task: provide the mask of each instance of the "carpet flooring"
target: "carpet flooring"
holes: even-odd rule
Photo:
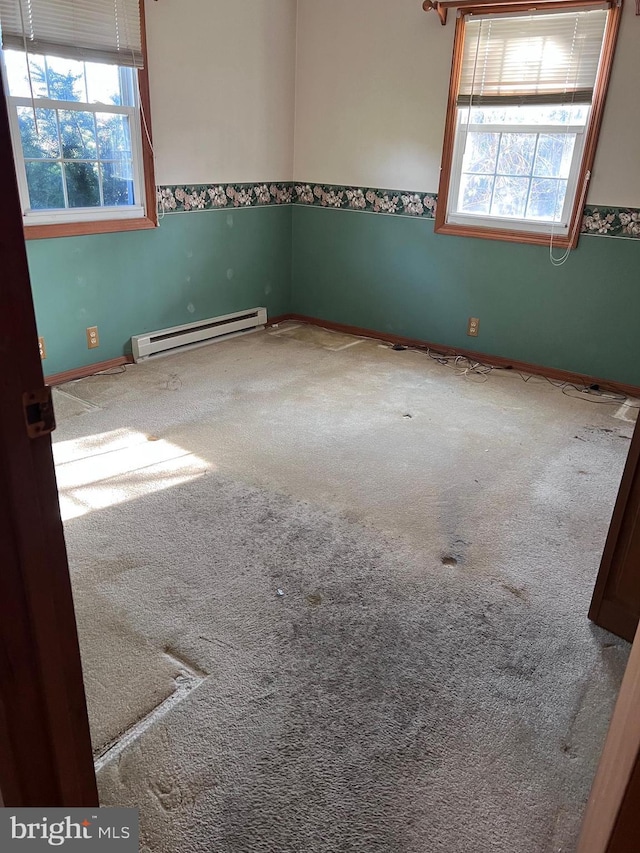
[[[387,853],[568,853],[574,849],[582,813],[628,654],[628,644],[588,623],[586,614],[633,425],[634,409],[570,398],[544,380],[497,370],[484,378],[441,366],[419,351],[395,351],[377,342],[292,324],[61,386],[56,392],[55,450],[102,804],[139,806],[144,853]]]

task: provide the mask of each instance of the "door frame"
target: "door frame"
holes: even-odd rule
[[[68,564],[59,506],[50,435],[43,429],[37,438],[28,436],[24,394],[47,397],[40,357],[5,97],[0,97],[0,261],[3,273],[0,297],[0,792],[5,807],[34,806],[80,807],[98,805],[98,798]]]

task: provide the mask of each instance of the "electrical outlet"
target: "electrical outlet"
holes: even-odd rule
[[[98,327],[96,326],[86,328],[87,345],[89,349],[96,348],[99,346],[99,340]]]
[[[39,337],[38,340],[39,351],[41,360],[46,359],[46,349],[44,337]]]
[[[478,336],[479,330],[479,318],[470,317],[468,321],[467,334],[469,336]]]

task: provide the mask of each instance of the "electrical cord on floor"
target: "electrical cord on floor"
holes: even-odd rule
[[[401,351],[410,350],[424,353],[440,365],[457,370],[458,375],[476,382],[485,382],[493,371],[503,371],[516,373],[525,383],[534,378],[542,378],[555,387],[561,389],[562,393],[574,399],[580,399],[595,403],[606,404],[625,405],[630,409],[640,409],[640,403],[633,403],[631,398],[622,393],[602,390],[597,384],[582,385],[567,381],[555,381],[545,376],[539,376],[535,374],[525,374],[508,366],[504,367],[488,364],[457,353],[447,354],[441,353],[426,346],[394,344],[389,347],[395,351]]]
[[[104,371],[100,371],[90,375],[95,376],[114,376],[121,375],[126,373],[127,364],[123,364],[116,368],[112,368]]]

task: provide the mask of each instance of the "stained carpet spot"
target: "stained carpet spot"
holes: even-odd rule
[[[524,587],[518,587],[513,585],[507,584],[502,584],[502,587],[507,591],[516,597],[522,600],[526,600],[527,596],[526,591]]]

